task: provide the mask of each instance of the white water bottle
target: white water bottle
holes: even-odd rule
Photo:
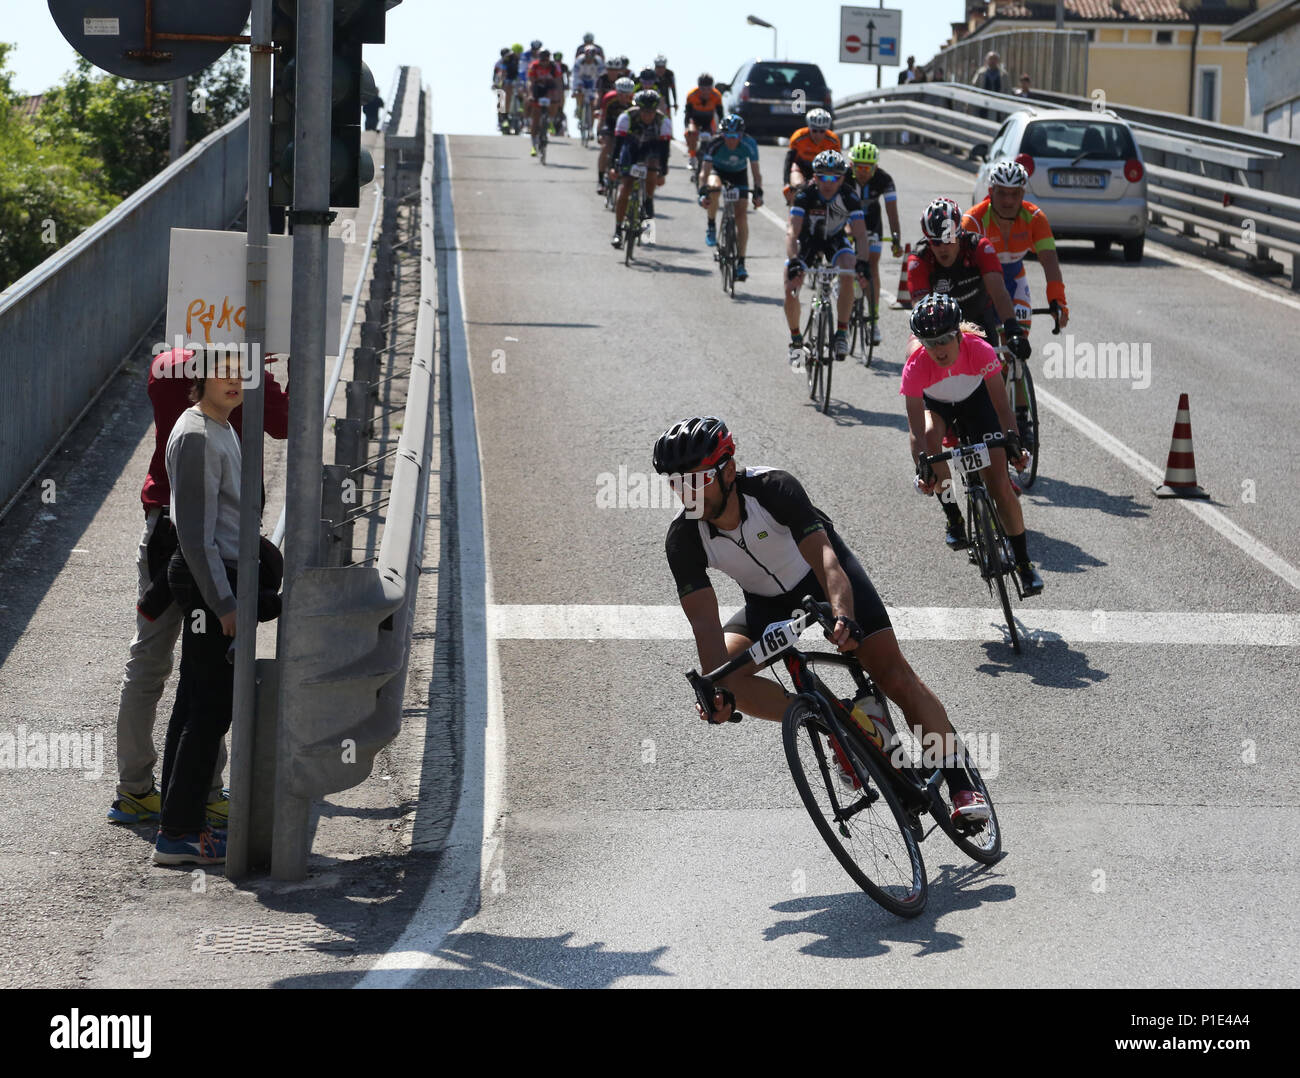
[[[852,703],[851,716],[867,738],[879,749],[887,755],[891,754],[898,744],[899,740],[890,723],[880,702],[874,694],[869,693],[858,697]]]

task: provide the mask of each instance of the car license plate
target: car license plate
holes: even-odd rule
[[[1107,173],[1091,171],[1056,170],[1051,173],[1051,182],[1053,187],[1065,187],[1103,189],[1106,187]]]
[[[783,103],[781,104],[775,104],[770,106],[770,112],[773,114],[793,114],[793,103]]]

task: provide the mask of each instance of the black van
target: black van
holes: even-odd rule
[[[817,64],[811,63],[754,59],[743,64],[730,83],[718,84],[727,112],[740,114],[744,118],[747,134],[787,136],[806,124],[806,112],[818,107],[831,111],[831,93]]]

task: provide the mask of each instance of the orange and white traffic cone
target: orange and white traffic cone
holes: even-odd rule
[[[911,310],[912,304],[907,279],[907,266],[911,251],[909,242],[905,248],[900,269],[900,278],[894,302],[890,305],[891,309]]]
[[[1182,393],[1180,397],[1167,464],[1164,483],[1153,491],[1160,498],[1172,497],[1206,499],[1210,497],[1197,483],[1191,430],[1188,394]]]

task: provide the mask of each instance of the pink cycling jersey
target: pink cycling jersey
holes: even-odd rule
[[[976,391],[980,382],[1000,377],[1001,363],[993,348],[980,336],[963,332],[958,360],[947,368],[941,367],[914,337],[908,341],[915,348],[909,355],[902,373],[900,394],[910,397],[927,396],[933,400],[948,403],[963,401]]]

